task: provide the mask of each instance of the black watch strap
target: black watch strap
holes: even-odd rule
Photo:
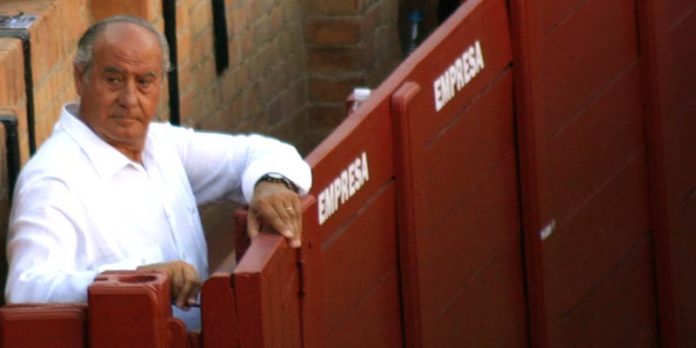
[[[298,189],[296,185],[290,180],[284,176],[278,173],[267,173],[258,180],[256,184],[257,184],[263,181],[274,183],[281,183],[285,185],[290,190],[297,193]]]

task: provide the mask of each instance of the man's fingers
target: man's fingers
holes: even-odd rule
[[[294,208],[297,213],[293,218],[293,230],[294,234],[291,239],[290,246],[294,248],[299,248],[301,245],[302,223],[301,204],[299,199],[293,201]]]
[[[281,202],[275,206],[275,211],[277,218],[271,218],[271,224],[274,229],[284,236],[289,239],[293,239],[295,232],[294,223],[293,223],[296,218],[297,214],[294,205],[290,202]]]
[[[200,288],[200,281],[197,272],[191,267],[182,267],[180,271],[181,271],[182,275],[182,288],[179,294],[178,294],[176,302],[177,306],[183,309],[188,309],[191,304],[195,303],[196,296]]]
[[[250,211],[248,223],[248,232],[250,236],[255,236],[258,232],[261,224],[269,227],[281,234],[289,240],[291,247],[298,247],[301,245],[302,213],[301,201],[298,195],[280,184],[260,183],[256,188],[254,198],[250,203]]]
[[[183,288],[183,282],[182,275],[176,267],[172,267],[172,265],[167,265],[170,269],[169,272],[171,276],[172,286],[172,297],[176,299],[175,303],[178,307],[180,304],[178,300],[180,294]]]
[[[258,219],[256,215],[255,211],[250,209],[250,210],[247,216],[247,232],[250,238],[252,239],[258,235],[260,228],[259,220]]]
[[[175,305],[180,308],[187,309],[191,304],[195,303],[197,296],[201,286],[201,280],[195,268],[191,265],[183,261],[171,261],[171,262],[146,265],[137,268],[141,270],[158,270],[167,272],[171,278],[171,295]]]

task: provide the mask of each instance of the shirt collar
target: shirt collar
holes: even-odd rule
[[[74,140],[89,159],[95,169],[102,178],[110,178],[125,167],[129,165],[140,167],[140,165],[132,161],[120,152],[100,138],[95,132],[79,119],[77,115],[79,108],[79,104],[75,103],[71,104],[66,104],[63,108],[59,122],[56,126],[56,130],[63,130]],[[146,148],[149,142],[149,136],[146,142]]]

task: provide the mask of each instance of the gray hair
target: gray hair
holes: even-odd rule
[[[94,23],[83,35],[79,40],[76,54],[73,61],[76,66],[83,72],[88,72],[93,60],[93,56],[94,44],[100,33],[102,33],[107,26],[114,23],[129,23],[137,25],[145,29],[155,35],[158,39],[162,54],[162,74],[169,72],[170,67],[169,50],[169,46],[165,36],[154,28],[151,23],[141,18],[132,16],[113,16]]]

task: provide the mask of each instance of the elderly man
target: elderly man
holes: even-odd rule
[[[87,288],[98,273],[108,270],[161,270],[171,274],[173,300],[177,307],[186,310],[195,302],[202,280],[208,276],[207,250],[197,206],[212,201],[230,199],[250,204],[249,234],[253,237],[262,225],[270,226],[288,238],[292,247],[299,247],[301,230],[300,195],[307,192],[311,184],[310,169],[292,146],[259,135],[239,136],[197,132],[165,124],[151,123],[159,104],[164,75],[168,68],[167,41],[148,22],[132,17],[113,17],[94,24],[80,39],[74,63],[74,75],[80,104],[66,104],[51,136],[24,168],[18,181],[11,215],[8,245],[9,271],[5,298],[9,303],[28,302],[40,303],[86,301]],[[186,313],[176,309],[176,316],[185,317]],[[185,318],[190,328],[196,319]]]

